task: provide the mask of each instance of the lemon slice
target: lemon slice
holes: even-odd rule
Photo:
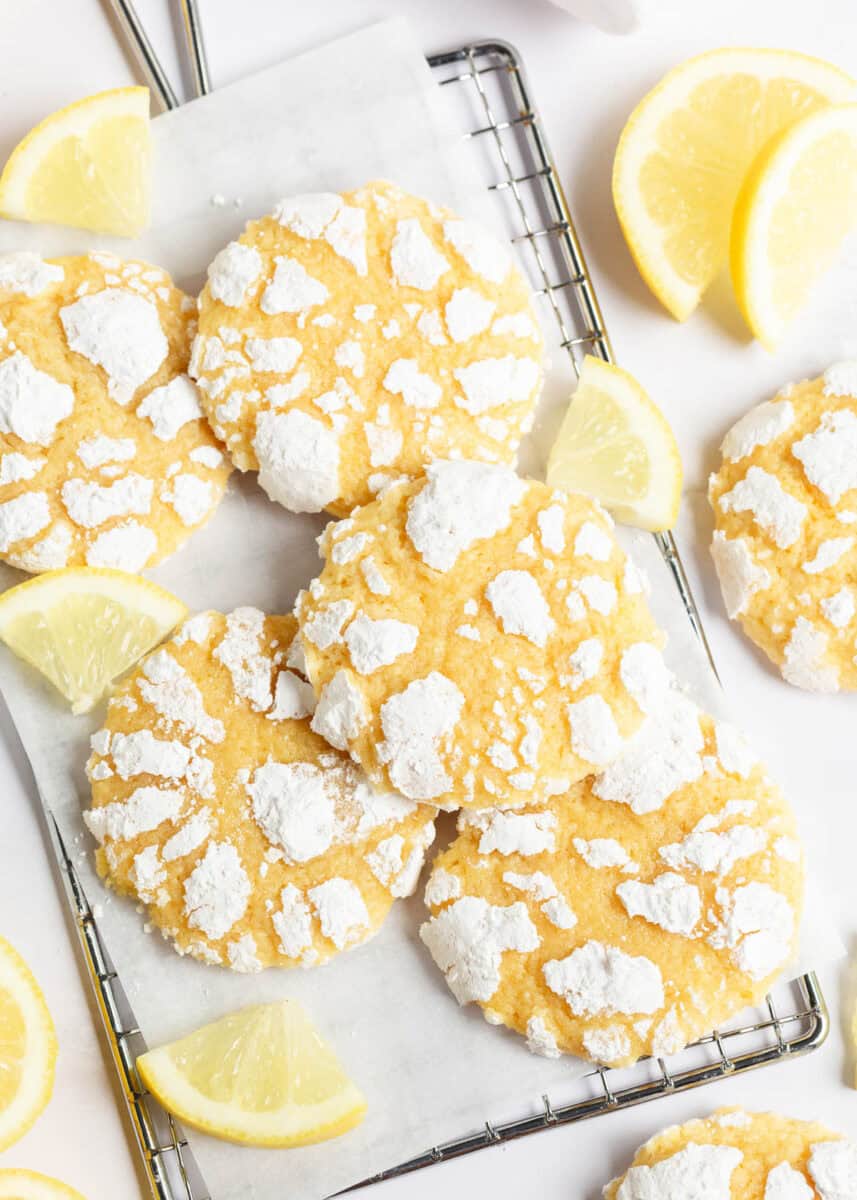
[[[136,1065],[143,1083],[166,1109],[188,1124],[222,1139],[260,1146],[283,1147],[312,1143],[338,1136],[362,1121],[367,1104],[356,1086],[349,1080],[330,1047],[324,1042],[297,1002],[287,1000],[240,1009],[180,1040],[140,1056]]]
[[[749,173],[735,205],[731,241],[731,267],[734,289],[741,309],[754,335],[768,348],[772,350],[806,300],[814,283],[833,262],[843,239],[857,224],[857,103],[826,108],[803,119],[769,143],[760,154]]]
[[[34,222],[49,222],[134,238],[146,228],[150,220],[151,164],[148,88],[130,87],[97,93],[53,113],[26,135],[13,151],[0,177],[0,213],[7,217]]]
[[[635,261],[648,286],[674,317],[683,321],[694,309],[708,286],[728,260],[730,223],[734,202],[745,175],[759,150],[776,133],[810,112],[828,104],[846,101],[855,95],[855,81],[834,66],[802,54],[781,50],[725,49],[702,54],[675,68],[639,103],[622,131],[614,162],[613,195],[618,217]]]
[[[591,356],[585,357],[579,381],[549,457],[546,479],[551,486],[584,492],[598,499],[621,522],[653,531],[671,528],[677,516],[682,488],[682,466],[678,447],[669,423],[638,382],[628,372]]]
[[[48,1103],[53,1087],[57,1047],[53,1023],[41,990],[25,962],[6,940],[0,937],[0,1151],[20,1138],[30,1127]],[[0,1190],[0,1196],[9,1194]]]
[[[0,1169],[0,1200],[84,1200],[81,1193],[56,1179],[26,1169]]]
[[[113,680],[139,660],[143,654],[163,639],[186,616],[186,606],[170,592],[139,576],[117,570],[85,567],[46,572],[0,595],[0,638],[19,656],[43,674],[70,701],[73,713],[88,712],[104,694]]]

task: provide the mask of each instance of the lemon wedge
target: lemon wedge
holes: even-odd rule
[[[53,1089],[57,1044],[53,1023],[42,992],[25,962],[8,942],[0,936],[0,1151],[20,1138],[31,1126],[47,1104]],[[0,1196],[11,1194],[0,1188]]]
[[[22,1169],[0,1169],[0,1200],[84,1200],[81,1194],[69,1186],[55,1179],[33,1171]]]
[[[81,567],[47,572],[12,588],[0,595],[0,637],[17,655],[43,674],[70,701],[73,713],[88,712],[106,692],[110,683],[165,637],[186,616],[187,608],[177,597],[148,580],[119,570]]]
[[[49,222],[129,237],[138,236],[150,223],[151,159],[148,88],[128,87],[94,94],[51,114],[30,131],[14,149],[0,177],[0,213],[6,217],[33,222]]]
[[[799,121],[766,146],[751,168],[734,208],[730,251],[732,279],[738,303],[754,335],[770,350],[776,345],[805,302],[814,283],[832,263],[844,237],[857,225],[857,103],[826,108]]]
[[[619,220],[637,266],[651,290],[677,320],[684,320],[697,306],[703,293],[728,260],[730,223],[735,200],[750,164],[771,137],[815,109],[854,98],[855,82],[835,66],[795,52],[758,49],[722,49],[694,57],[671,71],[637,106],[622,131],[614,162],[613,195]]]
[[[621,522],[653,531],[669,529],[675,522],[680,502],[683,473],[678,447],[669,423],[636,379],[628,372],[589,355],[584,360],[580,378],[548,460],[546,480],[552,486],[584,492],[596,498]]]
[[[348,1079],[334,1053],[318,1033],[296,1001],[287,1000],[240,1009],[178,1041],[144,1054],[136,1062],[143,1083],[165,1108],[186,1123],[222,1139],[259,1146],[288,1147],[317,1142],[340,1135],[361,1122],[367,1105],[357,1087]]]

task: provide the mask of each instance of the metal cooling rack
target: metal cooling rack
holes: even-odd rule
[[[539,297],[554,315],[561,347],[576,373],[586,352],[613,362],[611,346],[548,144],[517,50],[502,41],[477,43],[427,59],[442,88],[460,95],[472,116],[465,136],[481,153],[487,188],[505,205],[512,240]],[[485,1122],[484,1129],[433,1147],[420,1156],[374,1176],[348,1190],[404,1174],[527,1135],[612,1112],[811,1052],[825,1040],[830,1025],[824,998],[814,973],[781,986],[745,1021],[728,1025],[668,1059],[647,1059],[626,1070],[594,1069],[575,1081],[560,1104],[545,1095],[538,1110],[504,1123]],[[97,927],[96,919],[54,818],[48,814],[48,829],[98,1008],[153,1197],[157,1200],[212,1200],[179,1126],[142,1087],[134,1063],[147,1047]],[[144,74],[165,108],[176,108],[178,101],[129,0],[111,0]],[[705,633],[672,533],[654,535],[716,676],[717,672]],[[194,86],[200,95],[209,89],[197,0],[181,0]]]

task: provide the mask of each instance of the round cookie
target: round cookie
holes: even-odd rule
[[[604,772],[543,805],[516,811],[462,812],[458,838],[435,861],[424,895],[433,917],[420,929],[422,938],[460,1004],[476,1001],[488,1020],[524,1033],[531,1051],[553,1057],[565,1051],[610,1066],[625,1066],[645,1055],[670,1055],[764,996],[776,975],[794,957],[803,888],[802,856],[791,811],[734,730],[704,715],[672,685],[652,694],[659,715],[638,734],[627,754]]]
[[[359,769],[310,730],[313,694],[302,675],[293,616],[266,616],[249,607],[225,615],[207,611],[191,618],[173,639],[145,658],[111,698],[104,727],[94,735],[87,772],[92,784],[92,806],[84,820],[100,844],[96,866],[109,885],[147,904],[151,920],[180,953],[245,972],[269,966],[312,966],[374,935],[397,897],[411,894],[434,834],[434,809],[371,789]]]
[[[425,477],[396,484],[347,520],[330,524],[319,542],[327,565],[296,605],[309,675],[320,701],[312,724],[330,743],[350,752],[379,786],[391,786],[410,798],[449,807],[515,806],[565,792],[572,783],[618,756],[643,719],[646,677],[660,641],[636,572],[612,534],[610,517],[589,499],[524,480],[506,467],[457,460],[431,464]]]
[[[542,376],[543,341],[527,284],[509,251],[484,228],[381,181],[351,192],[299,195],[282,201],[270,216],[249,223],[238,241],[227,245],[213,260],[199,303],[200,322],[191,365],[213,427],[242,471],[258,470],[260,484],[272,499],[297,512],[322,510],[344,516],[395,477],[418,474],[434,458],[459,457],[514,464],[521,436],[530,426]]]
[[[844,362],[829,368],[821,378],[787,386],[773,399],[750,410],[728,433],[722,444],[723,463],[710,480],[709,497],[716,517],[712,551],[728,614],[739,621],[747,635],[779,666],[787,682],[817,692],[857,689],[857,362]]]
[[[159,268],[102,254],[44,260],[29,251],[0,256],[0,558],[30,573],[80,564],[138,571],[167,557],[208,520],[220,500],[231,469],[204,418],[196,388],[186,373],[196,314],[195,302],[172,285],[168,275]]]
[[[637,1152],[628,1171],[604,1187],[604,1200],[640,1200],[644,1198],[678,1200],[693,1196],[713,1200],[844,1200],[857,1195],[857,1144],[815,1122],[800,1121],[773,1113],[750,1113],[738,1108],[720,1108],[710,1117],[667,1128],[646,1142]]]

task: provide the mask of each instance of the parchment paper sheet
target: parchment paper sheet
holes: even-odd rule
[[[545,1092],[560,1098],[564,1086],[585,1068],[575,1060],[546,1061],[528,1054],[520,1038],[485,1024],[476,1008],[459,1010],[416,935],[425,913],[419,896],[398,904],[375,940],[315,971],[275,971],[246,977],[179,958],[156,934],[147,934],[133,905],[108,894],[91,870],[91,843],[79,815],[88,793],[83,770],[89,735],[100,719],[72,718],[47,686],[4,651],[0,659],[0,684],[32,765],[42,797],[60,821],[91,901],[104,907],[99,923],[144,1034],[155,1046],[243,1004],[292,995],[304,1003],[369,1099],[363,1126],[331,1144],[283,1152],[239,1148],[190,1132],[190,1141],[214,1200],[315,1200],[482,1124],[522,1115]],[[217,249],[238,232],[248,217],[266,212],[280,195],[304,190],[343,189],[380,175],[496,225],[498,218],[444,98],[404,25],[395,21],[371,27],[156,119],[156,208],[153,229],[135,245],[69,232],[0,223],[0,248],[31,246],[50,254],[102,247],[146,257],[170,270],[181,285],[194,290]],[[153,575],[193,607],[228,609],[242,603],[281,613],[319,569],[314,540],[325,519],[292,516],[270,503],[250,479],[237,481],[210,525]],[[636,556],[652,577],[656,613],[670,636],[670,659],[705,708],[721,710],[722,701],[655,545],[649,535],[628,534]],[[812,920],[813,965],[837,951],[824,917]],[[557,351],[548,408],[568,394],[567,369]],[[538,425],[543,442],[557,422],[547,411]],[[541,457],[538,435],[523,462],[534,468]],[[0,586],[17,581],[17,572],[2,568]],[[215,193],[226,198],[226,206],[212,206]],[[552,345],[557,331],[545,322]]]

